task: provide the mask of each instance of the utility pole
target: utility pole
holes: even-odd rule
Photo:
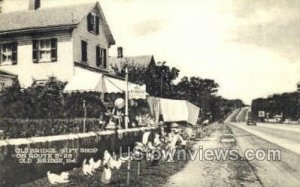
[[[164,96],[163,95],[163,80],[164,73],[163,69],[164,71],[163,67],[165,63],[164,61],[159,67],[160,69],[160,97]]]
[[[86,125],[87,111],[86,106],[86,102],[87,101],[83,100],[83,107],[84,113],[83,126],[83,134],[85,131]]]
[[[125,73],[125,80],[126,84],[125,99],[125,129],[128,129],[128,69],[126,66]]]
[[[162,97],[163,87],[163,79],[162,75],[163,77],[162,68],[161,71],[161,77],[160,75],[161,79],[161,84],[160,89],[161,87],[160,92],[160,97]]]

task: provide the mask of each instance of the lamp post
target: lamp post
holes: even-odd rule
[[[128,69],[126,66],[125,71],[125,80],[126,84],[125,99],[125,129],[128,129]]]

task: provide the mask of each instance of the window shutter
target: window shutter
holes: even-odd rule
[[[83,62],[87,62],[87,42],[83,41],[81,41],[81,57],[82,55],[81,60]]]
[[[103,66],[103,68],[107,68],[106,54],[106,49],[103,49],[102,52]]]
[[[15,65],[17,64],[17,46],[18,44],[17,43],[13,43],[12,46],[12,64]]]
[[[93,25],[92,20],[93,18],[91,13],[89,13],[87,17],[87,28],[89,32],[93,30]]]
[[[0,45],[0,65],[2,62],[2,45]]]
[[[33,40],[33,56],[32,54],[33,58],[33,63],[38,63],[39,58],[38,55],[38,41],[37,40]]]
[[[40,0],[35,0],[34,5],[34,10],[38,9],[38,7],[39,9],[41,4]]]
[[[99,33],[99,29],[100,25],[98,24],[100,24],[99,19],[98,15],[97,17],[96,15],[96,32],[97,36]]]
[[[52,62],[56,62],[57,60],[57,39],[53,38],[52,40],[51,38],[51,60]]]
[[[102,48],[99,47],[99,51],[100,55],[99,53],[100,63],[102,67],[103,65],[103,60],[102,56],[103,52],[102,54]]]
[[[96,63],[97,67],[101,66],[101,51],[100,53],[101,49],[99,46],[96,46]]]

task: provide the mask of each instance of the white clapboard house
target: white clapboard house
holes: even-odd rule
[[[109,50],[110,46],[116,44],[99,3],[84,4],[60,7],[41,7],[40,1],[35,1],[31,1],[28,9],[24,10],[0,14],[0,78],[1,76],[1,71],[7,74],[17,76],[22,87],[27,87],[37,80],[45,80],[52,76],[56,76],[59,80],[68,82],[66,89],[67,92],[78,91],[92,91],[121,92],[126,88],[124,80],[113,76],[109,74]]]

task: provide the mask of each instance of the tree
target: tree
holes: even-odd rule
[[[272,95],[267,98],[258,98],[253,100],[252,103],[252,114],[254,118],[258,118],[258,111],[265,111],[265,113],[269,113],[269,117],[273,117],[275,115],[281,115],[282,113],[283,120],[287,118],[291,119],[296,120],[300,118],[300,103],[299,94],[296,92],[290,92],[292,93],[288,93],[276,94]]]
[[[141,84],[146,84],[147,92],[152,96],[166,98],[178,99],[187,100],[201,108],[201,116],[204,119],[211,118],[212,120],[216,120],[221,118],[229,112],[235,108],[240,107],[244,105],[241,100],[228,100],[221,97],[217,95],[219,85],[215,81],[211,79],[203,79],[199,77],[184,77],[176,84],[174,84],[174,80],[178,78],[180,71],[174,67],[172,68],[166,65],[166,62],[158,62],[157,65],[151,64],[147,67],[136,67],[135,65],[124,62],[122,66],[121,71],[116,71],[116,75],[120,76],[125,77],[125,68],[127,68],[129,73],[129,81]]]
[[[150,63],[148,67],[138,67],[133,64],[131,64],[124,62],[121,67],[121,71],[116,71],[116,75],[118,76],[125,77],[125,68],[127,68],[129,73],[128,78],[130,82],[132,82],[140,84],[145,84],[147,88],[147,93],[148,93],[153,96],[160,97],[174,97],[174,85],[173,81],[179,76],[179,70],[176,68],[172,68],[166,65],[166,62],[158,62],[159,66],[155,64],[151,64]]]
[[[24,103],[22,101],[22,90],[18,81],[15,81],[11,87],[8,87],[4,89],[0,98],[0,116],[3,117],[13,118],[19,116],[21,116],[26,112]]]
[[[211,113],[209,105],[210,105],[210,100],[214,97],[218,90],[218,85],[214,80],[208,79],[202,79],[199,77],[193,77],[189,78],[187,77],[183,77],[180,82],[176,85],[176,89],[178,93],[179,97],[179,99],[184,99],[188,100],[198,106],[202,108],[204,114],[206,114]]]

